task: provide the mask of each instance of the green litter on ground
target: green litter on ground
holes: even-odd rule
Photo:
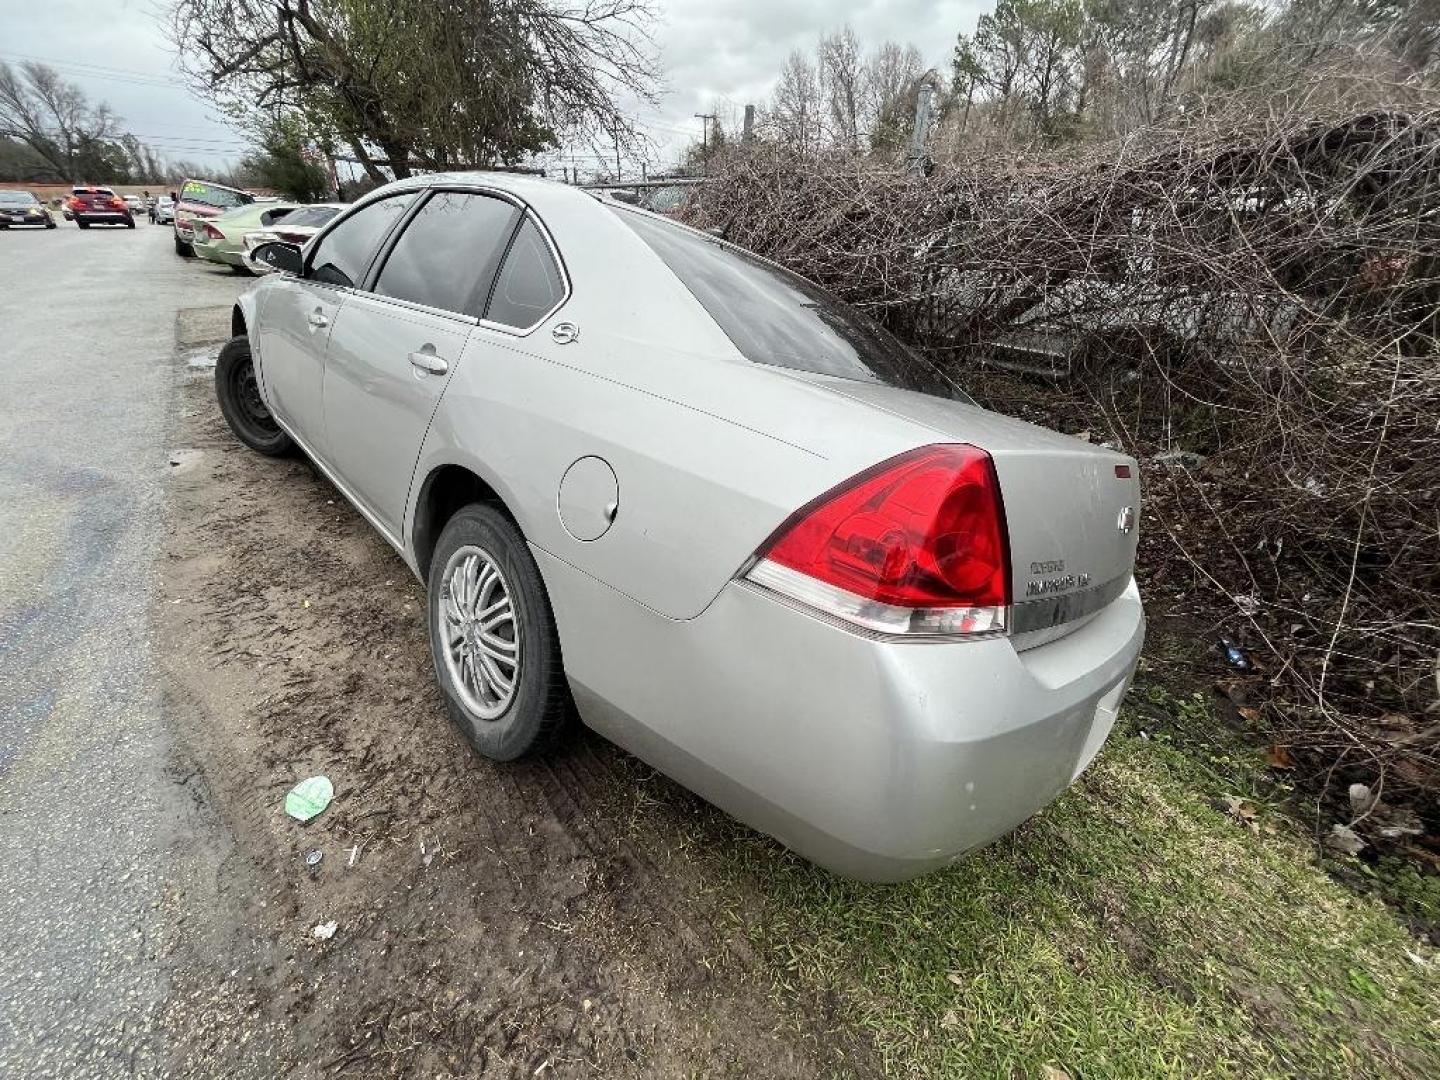
[[[294,819],[303,822],[311,820],[326,809],[333,797],[333,787],[331,782],[326,776],[315,776],[303,780],[288,792],[285,801],[285,812]]]

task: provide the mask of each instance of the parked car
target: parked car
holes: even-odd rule
[[[192,223],[192,246],[196,255],[211,261],[229,265],[233,270],[244,272],[246,268],[243,259],[243,241],[245,234],[260,229],[266,229],[286,219],[289,214],[298,208],[298,203],[256,202],[235,208],[211,219],[198,219]]]
[[[68,214],[82,230],[93,224],[114,224],[134,228],[135,224],[132,212],[124,200],[108,187],[90,186],[74,186],[67,202]]]
[[[273,241],[251,254],[277,270],[240,298],[215,376],[220,407],[238,439],[266,455],[305,451],[426,584],[432,657],[448,713],[480,753],[502,761],[542,749],[562,735],[573,709],[589,725],[737,817],[828,868],[864,879],[900,880],[946,864],[1015,827],[1067,788],[1106,740],[1137,663],[1145,622],[1133,574],[1140,486],[1132,458],[983,410],[926,360],[815,284],[711,235],[565,185],[501,173],[412,177],[376,190],[300,248]]]
[[[149,213],[152,223],[160,224],[173,223],[175,201],[169,196],[159,196],[154,199],[150,208]]]
[[[256,230],[245,234],[242,243],[242,263],[254,274],[263,274],[271,272],[271,267],[251,259],[250,254],[259,245],[277,240],[297,246],[302,246],[326,224],[339,213],[346,208],[347,204],[336,203],[332,204],[310,204],[294,210],[273,228]]]
[[[147,207],[145,201],[141,196],[133,195],[127,195],[122,198],[133,216],[147,213]]]
[[[38,226],[50,229],[56,228],[56,223],[46,209],[44,204],[34,193],[27,191],[0,191],[0,229],[7,229],[12,226]]]
[[[174,202],[173,215],[174,245],[176,254],[185,257],[193,257],[193,230],[195,222],[216,217],[229,210],[255,202],[254,197],[246,192],[209,181],[187,179],[172,196]]]

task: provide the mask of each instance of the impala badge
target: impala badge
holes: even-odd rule
[[[1117,532],[1127,535],[1133,531],[1135,521],[1135,517],[1133,507],[1129,506],[1125,506],[1120,510],[1116,523]]]

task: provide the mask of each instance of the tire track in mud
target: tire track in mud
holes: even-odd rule
[[[185,758],[175,769],[226,825],[236,844],[217,885],[234,924],[196,929],[205,946],[179,959],[168,1016],[176,1075],[517,1076],[832,1076],[839,1059],[853,1075],[869,1075],[874,1065],[862,1042],[806,1019],[801,1002],[776,1003],[745,941],[718,928],[715,884],[685,846],[679,818],[703,805],[582,729],[551,757],[498,766],[478,758],[444,717],[425,638],[423,590],[384,542],[303,459],[264,460],[234,442],[219,417],[207,377],[185,382],[174,446],[198,450],[173,471],[163,581],[153,618],[171,687],[171,710]],[[317,772],[331,776],[337,797],[325,813],[303,828],[278,812],[288,786]],[[310,928],[333,919],[339,928],[332,940],[316,941]],[[319,868],[306,870],[304,854],[322,851]],[[726,896],[730,906],[752,907],[753,898]]]

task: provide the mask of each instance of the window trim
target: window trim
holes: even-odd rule
[[[303,256],[302,272],[298,279],[314,286],[330,289],[343,293],[361,291],[370,280],[370,276],[380,252],[387,251],[392,238],[401,224],[407,222],[416,204],[422,204],[428,187],[420,186],[385,192],[356,204],[347,211],[340,213],[311,237],[303,247]],[[315,257],[324,238],[341,224],[371,206],[384,200],[408,194],[415,199],[382,236],[376,250],[362,270],[359,281],[348,286],[332,282],[317,281],[311,274]]]
[[[499,264],[486,305],[488,311],[493,294],[510,256],[514,244],[526,220],[532,221],[537,227],[558,270],[564,288],[560,299],[530,325],[524,328],[518,328],[485,318],[478,320],[479,326],[517,338],[527,337],[552,317],[573,296],[573,288],[568,269],[550,231],[538,214],[528,205],[516,200],[524,211]]]
[[[563,255],[544,219],[521,197],[504,189],[484,184],[460,182],[448,178],[437,182],[421,182],[394,190],[379,189],[374,195],[336,216],[311,238],[305,246],[304,273],[298,280],[344,293],[362,293],[376,300],[399,305],[418,311],[462,320],[512,338],[525,339],[558,312],[574,296],[574,285]],[[428,307],[375,293],[372,287],[379,270],[401,231],[434,191],[448,191],[497,197],[517,207],[521,212],[491,284],[492,291],[502,272],[516,236],[527,219],[533,221],[539,230],[559,272],[565,290],[554,306],[529,327],[519,328],[485,319]],[[415,201],[382,239],[359,284],[348,286],[316,281],[308,275],[315,255],[324,237],[342,222],[381,199],[408,193],[416,195]]]
[[[400,226],[385,237],[363,281],[363,287],[357,285],[354,289],[376,300],[394,303],[405,308],[429,314],[453,318],[473,326],[482,323],[479,317],[378,293],[375,288],[387,262],[409,225],[437,193],[453,193],[494,197],[520,211],[504,242],[502,254],[496,264],[496,269],[489,282],[482,311],[488,306],[489,298],[514,238],[524,220],[526,208],[523,203],[506,193],[449,183],[420,187],[422,195],[411,209],[402,216]]]

